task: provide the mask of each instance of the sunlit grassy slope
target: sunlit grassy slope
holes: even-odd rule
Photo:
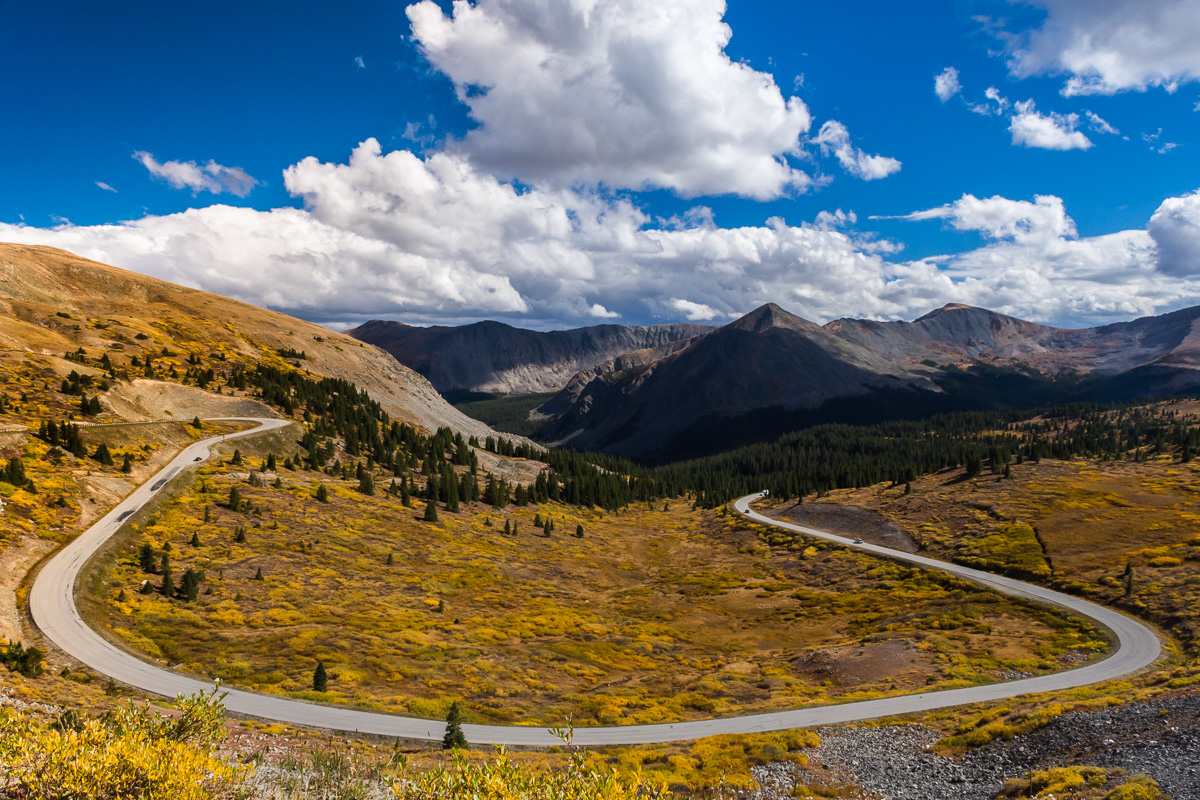
[[[1101,645],[1087,627],[958,582],[830,547],[797,544],[773,547],[735,519],[673,500],[609,513],[554,504],[523,508],[468,505],[457,515],[440,508],[438,522],[423,521],[425,502],[406,509],[381,477],[375,497],[357,491],[358,483],[300,471],[261,472],[261,452],[239,468],[229,463],[203,468],[194,484],[126,532],[124,543],[91,584],[96,600],[90,612],[127,645],[182,668],[260,690],[441,718],[451,699],[464,700],[474,719],[549,724],[573,716],[577,724],[622,724],[693,718],[908,691],[919,687],[995,680],[1002,672],[1051,670],[1068,650],[1089,654]],[[142,580],[161,581],[138,567],[138,549],[148,542],[159,560],[168,543],[175,583],[186,569],[204,570],[204,585],[194,603],[137,593]],[[326,692],[312,692],[312,675],[319,660],[333,677]],[[226,502],[234,486],[251,511],[232,512]],[[327,486],[329,503],[315,499],[320,484]],[[281,464],[290,450],[285,442],[276,459]]]

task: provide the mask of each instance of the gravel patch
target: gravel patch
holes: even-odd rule
[[[887,800],[990,800],[1006,780],[1033,770],[1075,764],[1124,769],[1132,774],[1147,773],[1173,798],[1200,798],[1200,693],[1188,693],[1097,711],[1063,714],[1042,729],[1007,742],[996,742],[954,759],[932,754],[926,749],[939,738],[937,733],[919,724],[870,728],[833,728],[819,730],[823,745],[810,756],[811,760]]]

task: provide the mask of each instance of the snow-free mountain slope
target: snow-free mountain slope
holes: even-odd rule
[[[643,327],[601,325],[569,330],[542,332],[523,329],[490,320],[457,327],[436,326],[423,328],[392,321],[373,320],[346,332],[350,336],[383,348],[403,364],[427,377],[438,391],[447,393],[456,391],[509,394],[545,393],[561,390],[577,372],[634,351],[665,346],[708,332],[709,327],[685,323]]]
[[[163,346],[183,360],[191,350],[205,355],[219,348],[257,362],[281,363],[279,353],[304,353],[303,367],[318,375],[349,380],[375,398],[394,417],[432,430],[445,425],[465,434],[488,435],[491,430],[448,405],[423,377],[395,361],[383,351],[342,334],[273,311],[109,266],[54,248],[0,243],[0,345],[12,350],[61,355],[83,346],[96,358],[101,351],[131,355],[153,348],[160,357]]]
[[[1169,394],[1200,386],[1200,307],[1084,330],[1054,328],[974,307],[950,304],[909,323],[840,319],[821,327],[770,303],[731,323],[685,343],[656,359],[652,355],[612,362],[578,376],[541,411],[558,417],[549,438],[579,447],[659,460],[697,454],[775,435],[795,427],[820,421],[865,421],[977,408],[1009,408],[1072,400],[1103,400]]]

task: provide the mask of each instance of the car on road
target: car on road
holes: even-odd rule
[[[857,537],[853,540],[855,544],[860,544],[864,543],[864,541],[861,537]]]

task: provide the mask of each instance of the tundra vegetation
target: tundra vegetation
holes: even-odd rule
[[[1103,638],[1087,624],[959,581],[828,545],[784,540],[728,514],[688,504],[635,503],[614,512],[550,501],[540,483],[495,499],[501,479],[489,475],[493,504],[462,498],[457,513],[449,510],[445,489],[479,482],[468,465],[453,466],[457,451],[450,436],[429,442],[441,452],[423,454],[424,474],[399,476],[420,501],[405,507],[398,488],[369,495],[361,491],[362,462],[351,468],[339,449],[314,469],[305,466],[299,442],[284,442],[285,452],[266,452],[272,442],[244,445],[241,467],[228,459],[200,468],[192,483],[133,523],[92,580],[87,613],[133,648],[197,674],[268,692],[444,719],[451,703],[460,700],[467,721],[556,724],[570,715],[578,725],[660,722],[881,696],[922,688],[989,682],[1010,671],[1044,672],[1104,649]],[[138,594],[146,574],[146,551],[170,553],[173,571],[201,576],[199,593]],[[328,675],[325,691],[314,691],[314,671],[322,663]],[[262,472],[273,454],[280,473]],[[316,487],[326,487],[326,503],[317,499]]]
[[[104,425],[149,417],[136,392],[177,390],[193,400],[267,404],[298,423],[296,429],[228,453],[130,525],[87,583],[88,611],[132,647],[198,672],[268,691],[444,719],[455,698],[469,721],[625,723],[715,715],[982,681],[1074,663],[1103,646],[1088,627],[953,581],[744,524],[721,509],[733,497],[753,491],[879,508],[933,555],[1048,583],[1142,614],[1181,643],[1166,667],[1132,681],[931,716],[948,751],[1030,731],[1064,711],[1114,703],[1196,682],[1196,486],[1197,406],[1187,401],[1133,406],[1068,406],[1037,412],[984,412],[873,426],[821,426],[720,456],[656,468],[508,440],[473,441],[405,426],[354,384],[312,372],[319,354],[339,348],[322,337],[279,351],[229,324],[172,311],[144,317],[62,311],[35,314],[20,305],[0,330],[33,346],[0,353],[0,555],[31,539],[66,542],[190,440],[238,429],[235,424],[203,421],[181,399],[177,422]],[[716,786],[723,770],[745,786],[748,764],[802,757],[816,738],[796,733],[604,751],[586,756],[600,777],[614,767],[633,785]],[[173,757],[155,722],[62,721],[57,728],[19,714],[4,717],[6,774],[13,781],[23,758],[91,742],[90,749],[141,759]],[[32,701],[118,710],[120,689],[82,670],[46,669],[35,646],[5,647],[4,688]],[[471,769],[422,753],[409,766],[445,768],[433,781],[496,777],[512,762],[544,775],[563,769],[561,756],[465,757]],[[1107,774],[1080,783],[1097,797],[1154,797],[1145,781]],[[1034,797],[1063,776],[1029,777],[1009,795]],[[315,691],[317,662],[327,667],[325,691]]]

